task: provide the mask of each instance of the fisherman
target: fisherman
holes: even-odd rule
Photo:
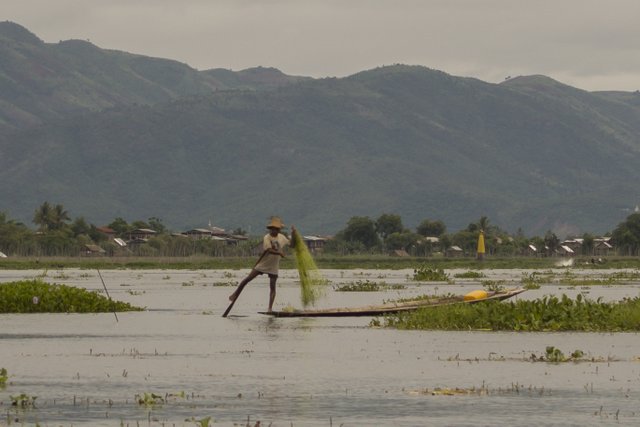
[[[279,266],[280,259],[285,257],[284,249],[287,245],[293,247],[292,241],[296,232],[295,226],[291,225],[292,237],[291,241],[284,235],[280,233],[284,225],[279,217],[273,216],[266,228],[270,231],[263,237],[263,252],[255,265],[248,275],[239,284],[236,290],[228,298],[233,304],[247,284],[259,275],[267,274],[270,280],[270,290],[268,312],[272,312],[276,294],[276,284],[278,276]]]

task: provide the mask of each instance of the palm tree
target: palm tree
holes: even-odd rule
[[[485,233],[488,232],[489,226],[489,220],[487,216],[483,216],[479,219],[478,224],[478,226],[480,229],[481,230],[485,232]]]
[[[52,213],[51,224],[50,228],[55,229],[60,229],[67,225],[67,222],[71,220],[68,213],[64,208],[62,204],[57,204],[54,208]]]
[[[64,228],[71,219],[70,218],[68,213],[64,208],[62,204],[58,204],[53,206],[46,200],[41,206],[36,209],[34,216],[33,222],[39,226],[39,231],[43,231],[58,230]]]
[[[33,220],[33,223],[39,226],[39,231],[47,231],[50,227],[53,210],[51,206],[47,200],[41,206],[36,209]]]

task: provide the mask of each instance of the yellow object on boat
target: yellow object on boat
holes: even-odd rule
[[[487,291],[483,290],[474,290],[464,295],[464,298],[463,296],[464,301],[468,301],[485,299],[489,296],[488,295]]]

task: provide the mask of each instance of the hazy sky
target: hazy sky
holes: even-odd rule
[[[99,47],[177,60],[198,69],[223,68],[238,70],[259,65],[278,68],[287,74],[320,77],[349,75],[363,70],[396,63],[422,65],[455,75],[475,77],[488,82],[500,82],[507,76],[543,74],[570,85],[589,90],[640,90],[640,0],[259,0],[0,0],[0,19],[14,21],[26,27],[46,42],[70,39],[88,39]]]

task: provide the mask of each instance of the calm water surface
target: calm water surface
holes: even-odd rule
[[[195,426],[195,421],[209,416],[220,426],[247,425],[298,426],[513,426],[640,425],[640,342],[638,334],[440,332],[382,330],[368,327],[371,318],[276,319],[257,314],[267,308],[268,279],[260,277],[246,287],[228,319],[220,317],[234,288],[222,285],[239,281],[249,270],[145,271],[114,270],[101,272],[112,298],[148,308],[143,312],[111,314],[82,315],[66,314],[0,315],[0,367],[8,369],[10,385],[0,392],[0,425],[95,426]],[[426,293],[462,293],[482,287],[477,281],[457,280],[455,285],[415,283],[407,280],[411,270],[333,270],[324,272],[334,285],[366,280],[405,284],[407,289],[381,292],[352,293],[336,292],[330,286],[318,307],[359,306]],[[564,293],[613,300],[640,295],[640,283],[572,289],[552,284],[523,294],[517,298],[538,298],[544,295]],[[102,291],[102,284],[95,270],[66,270],[48,273],[44,280]],[[276,307],[301,307],[296,271],[281,271]],[[543,355],[547,346],[559,347],[566,355],[579,348],[596,361],[556,364],[529,361],[530,354]],[[519,283],[523,270],[497,270],[486,272],[488,279]],[[11,407],[11,397],[22,393],[37,397],[36,408],[23,411]],[[0,282],[36,277],[42,271],[0,271]],[[431,394],[435,388],[483,389],[488,392],[452,396]],[[153,392],[166,400],[162,405],[138,405],[135,396]],[[572,274],[601,275],[613,273],[573,270]]]

